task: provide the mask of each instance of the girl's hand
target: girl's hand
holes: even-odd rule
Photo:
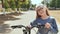
[[[45,28],[49,28],[48,29],[52,26],[48,23],[46,23],[45,26]]]

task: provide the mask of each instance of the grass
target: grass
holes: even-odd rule
[[[49,10],[50,15],[55,17],[58,22],[60,22],[60,10]]]

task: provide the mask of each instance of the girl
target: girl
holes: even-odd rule
[[[46,25],[44,26],[45,27],[41,26],[41,28],[38,28],[38,30],[37,34],[57,34],[58,30],[56,22],[54,18],[49,15],[47,7],[43,5],[40,5],[36,7],[36,19],[30,24],[31,25],[27,27],[32,27],[32,26],[40,24],[40,25]]]

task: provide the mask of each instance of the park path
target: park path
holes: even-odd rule
[[[30,11],[23,12],[22,11],[23,15],[15,16],[13,17],[20,18],[19,20],[15,20],[5,21],[5,24],[9,24],[10,26],[15,25],[20,25],[21,24],[26,26],[30,24],[30,22],[34,20],[35,19],[35,15],[36,15],[35,11],[34,11],[28,10]],[[13,28],[10,33],[7,34],[23,34],[22,29],[24,28],[21,29],[17,28],[13,30]],[[37,30],[36,29],[38,28],[34,28],[36,31],[33,30],[32,29],[32,34],[35,34],[36,32]],[[60,28],[60,24],[58,24],[59,29]],[[60,32],[58,33],[59,34]]]
[[[30,22],[34,20],[35,18],[35,14],[36,16],[35,11],[34,11],[28,10],[30,11],[23,12],[22,11],[23,15],[15,16],[13,16],[20,19],[18,20],[16,20],[12,21],[14,20],[9,21],[5,21],[5,24],[9,24],[10,26],[15,25],[20,25],[21,24],[26,26],[30,24]],[[23,28],[21,29],[17,29],[19,28],[13,30],[8,34],[18,34],[16,33],[20,34],[23,34],[22,30]],[[34,33],[35,33],[35,32],[34,31]]]

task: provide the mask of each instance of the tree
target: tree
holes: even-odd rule
[[[60,8],[60,0],[52,0],[50,3],[50,7]]]
[[[2,4],[4,4],[4,8],[7,9],[9,8],[8,0],[4,0],[6,1]]]
[[[20,0],[16,0],[15,2],[17,10],[19,11],[20,5]]]
[[[27,9],[29,9],[31,4],[31,2],[32,1],[28,0]]]
[[[52,7],[56,7],[56,0],[52,0],[50,3],[51,8]]]
[[[25,8],[29,9],[31,2],[30,0],[24,0],[26,1],[19,3],[21,4],[21,8]]]
[[[2,1],[3,13],[5,16],[5,10],[6,12],[9,7],[8,0],[0,0]]]
[[[50,3],[52,0],[46,0],[41,2],[42,4],[46,4],[47,7],[49,7]]]
[[[15,11],[16,5],[14,0],[10,0],[10,9],[11,7],[13,11],[14,9]]]
[[[44,4],[44,1],[40,2],[43,4]]]
[[[56,7],[59,8],[60,8],[60,0],[56,0]]]

